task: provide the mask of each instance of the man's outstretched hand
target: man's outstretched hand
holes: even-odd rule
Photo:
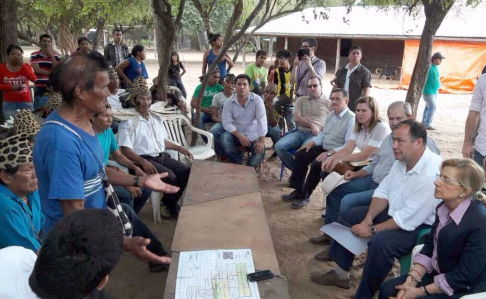
[[[159,256],[149,251],[146,247],[150,242],[150,239],[146,239],[142,237],[131,237],[133,238],[124,237],[123,248],[126,251],[131,253],[142,261],[146,261],[154,263],[163,264],[171,264],[171,258],[164,256]]]
[[[180,188],[175,186],[173,186],[162,181],[162,179],[168,176],[167,172],[164,173],[156,174],[140,177],[139,182],[139,186],[142,187],[158,192],[160,192],[168,194],[172,194],[178,192]]]

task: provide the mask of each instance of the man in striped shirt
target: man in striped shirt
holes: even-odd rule
[[[48,34],[44,34],[40,36],[39,42],[41,46],[40,50],[32,53],[30,60],[31,65],[37,78],[34,85],[34,109],[42,108],[46,104],[43,100],[43,95],[47,93],[47,88],[49,80],[49,76],[51,69],[59,63],[61,59],[60,55],[52,49],[52,38]],[[46,102],[48,98],[47,96]]]

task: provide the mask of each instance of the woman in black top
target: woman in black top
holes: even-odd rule
[[[170,86],[174,86],[180,89],[185,99],[187,99],[187,96],[185,88],[181,80],[181,78],[186,72],[186,71],[183,65],[179,60],[179,55],[178,53],[174,51],[171,55],[171,63],[168,70],[169,74],[169,84]],[[181,72],[182,69],[182,74]]]

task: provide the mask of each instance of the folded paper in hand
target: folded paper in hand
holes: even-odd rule
[[[367,247],[367,243],[370,238],[362,238],[355,236],[352,232],[350,228],[334,221],[333,223],[325,225],[320,230],[325,233],[331,237],[337,242],[347,249],[355,255],[361,254]]]

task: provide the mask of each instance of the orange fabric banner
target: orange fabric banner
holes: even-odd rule
[[[441,86],[439,92],[444,93],[468,93],[472,92],[475,86],[477,79],[486,63],[486,43],[451,41],[434,41],[433,49],[432,53],[441,52],[445,58],[439,68],[441,82]],[[411,79],[411,77],[418,53],[420,40],[406,40],[405,43],[402,67],[402,79],[399,88],[408,89]]]

